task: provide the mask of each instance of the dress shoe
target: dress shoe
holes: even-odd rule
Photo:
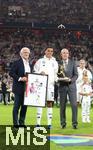
[[[52,127],[52,125],[48,125],[48,129],[51,129]]]
[[[15,129],[19,129],[19,125],[13,125],[14,130]]]
[[[19,125],[20,128],[27,128],[27,126],[25,125]]]
[[[61,125],[62,129],[66,128],[66,124],[62,124],[64,125]]]
[[[34,127],[40,127],[40,125],[38,124]]]
[[[73,125],[73,129],[77,129],[77,125]]]

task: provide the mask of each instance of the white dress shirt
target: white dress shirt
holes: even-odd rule
[[[25,73],[30,73],[30,67],[29,62],[24,59],[23,60],[25,71]]]
[[[68,60],[67,58],[67,60],[63,60],[63,64],[65,72],[67,70]]]

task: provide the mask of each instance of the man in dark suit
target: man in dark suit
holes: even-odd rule
[[[77,69],[75,62],[73,60],[69,59],[69,53],[68,49],[65,48],[61,50],[61,59],[59,63],[59,66],[63,67],[64,69],[63,71],[62,69],[63,75],[62,81],[60,77],[59,79],[59,88],[60,104],[60,118],[61,126],[62,128],[66,128],[66,111],[67,95],[68,95],[72,110],[72,127],[75,129],[77,129],[77,123],[78,125],[77,118],[77,104],[76,89],[76,80],[78,76]]]
[[[25,124],[25,120],[27,108],[27,106],[23,105],[24,99],[25,83],[27,80],[26,73],[27,73],[31,72],[31,68],[29,63],[30,49],[26,47],[23,47],[20,52],[20,59],[14,62],[12,66],[10,71],[10,75],[13,79],[13,88],[14,98],[15,96],[14,100],[13,115],[13,124],[15,128],[16,126],[16,128],[20,126],[21,127],[26,127]],[[20,108],[20,112],[19,114],[19,110]]]

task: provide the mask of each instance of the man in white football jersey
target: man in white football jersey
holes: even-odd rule
[[[44,57],[40,59],[35,63],[34,67],[34,71],[37,73],[44,74],[48,75],[48,83],[47,98],[47,105],[48,109],[47,110],[48,126],[49,130],[51,128],[52,116],[52,107],[54,100],[54,84],[56,80],[57,82],[57,80],[58,64],[56,60],[53,56],[53,48],[49,47],[45,50],[45,54]],[[43,108],[39,107],[37,109],[37,126],[40,126],[41,123],[42,109]]]

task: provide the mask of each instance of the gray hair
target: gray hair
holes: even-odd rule
[[[61,51],[62,54],[64,51],[68,51],[69,54],[69,50],[67,48],[63,48]]]
[[[23,47],[20,51],[20,57],[26,48],[26,50],[27,50],[30,55],[30,49],[27,47]]]

